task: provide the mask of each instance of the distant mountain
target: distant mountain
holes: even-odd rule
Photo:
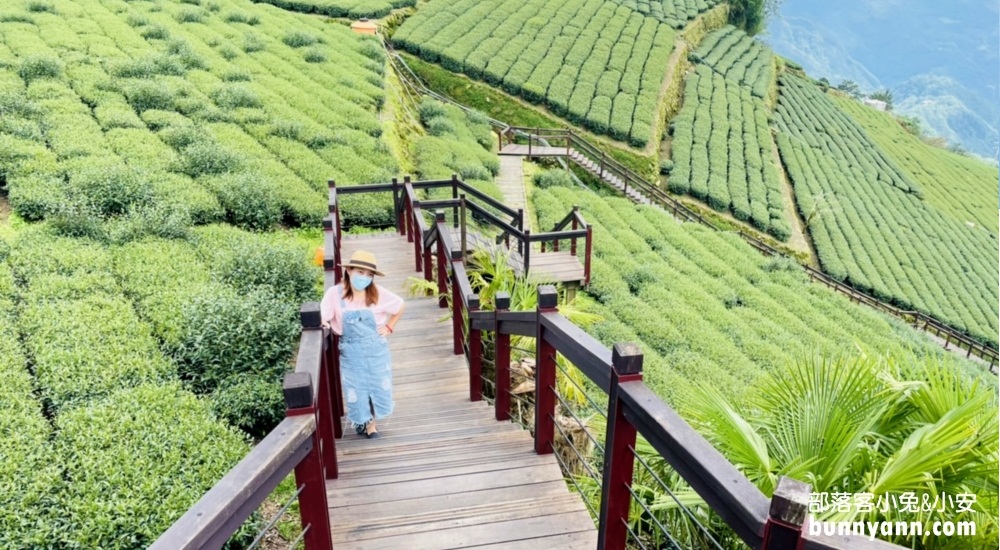
[[[968,151],[996,159],[1000,124],[1000,7],[995,0],[951,0],[944,2],[921,0],[843,0],[836,2],[784,0],[777,15],[770,21],[763,39],[779,53],[799,63],[815,78],[826,77],[834,85],[845,79],[854,80],[866,91],[887,87],[893,91],[896,112],[920,117],[930,133],[961,143]]]

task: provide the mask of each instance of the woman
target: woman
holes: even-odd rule
[[[392,334],[405,306],[403,299],[381,285],[373,284],[373,275],[384,276],[377,268],[376,258],[372,253],[359,250],[352,255],[350,261],[345,264],[344,282],[328,289],[321,302],[322,323],[341,336],[339,346],[342,387],[347,403],[347,417],[358,434],[373,439],[380,438],[375,420],[387,418],[393,411],[391,367],[391,358],[386,337]]]

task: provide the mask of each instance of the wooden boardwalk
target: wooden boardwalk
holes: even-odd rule
[[[535,455],[531,435],[513,423],[494,421],[493,410],[486,402],[469,402],[467,363],[463,355],[453,355],[450,323],[436,322],[447,313],[431,298],[407,298],[407,307],[395,333],[389,337],[393,361],[395,412],[387,422],[379,422],[382,439],[370,440],[356,435],[347,424],[344,438],[337,441],[340,478],[326,482],[335,547],[339,549],[435,549],[458,548],[523,549],[595,548],[597,531],[579,495],[570,492],[553,455]],[[343,240],[343,259],[361,247],[374,253],[387,277],[377,282],[405,297],[404,282],[407,276],[415,276],[411,245],[399,236],[370,236]]]
[[[536,157],[568,156],[567,147],[549,147],[537,145],[532,145],[530,149],[530,156]],[[529,145],[507,144],[499,153],[500,156],[529,156]]]

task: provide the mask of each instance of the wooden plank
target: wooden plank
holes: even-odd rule
[[[477,507],[472,507],[456,512],[450,510],[443,513],[423,514],[415,518],[389,518],[383,521],[379,518],[369,522],[362,519],[357,523],[339,525],[333,530],[341,541],[352,542],[405,535],[410,536],[417,534],[425,535],[429,532],[472,526],[572,513],[578,512],[583,505],[571,495],[567,494],[561,498],[551,499],[544,504],[535,500],[517,501],[497,504],[491,503]]]
[[[592,529],[592,525],[586,525],[578,513],[564,513],[555,515],[520,519],[440,530],[429,532],[418,538],[404,535],[375,539],[369,539],[345,545],[345,547],[359,550],[393,548],[406,548],[410,550],[431,550],[459,548],[490,543],[494,544],[534,539],[541,537],[571,533]]]
[[[434,479],[444,479],[462,475],[481,474],[493,472],[503,472],[523,468],[544,467],[550,464],[549,456],[526,454],[515,458],[510,458],[505,462],[499,462],[492,460],[484,461],[473,461],[469,463],[452,461],[447,467],[439,463],[436,467],[420,469],[411,469],[406,471],[388,470],[368,476],[357,476],[350,479],[341,479],[337,484],[338,489],[367,486],[381,490],[384,486],[398,483]]]
[[[559,535],[516,541],[509,541],[499,544],[478,545],[473,547],[477,550],[533,550],[551,548],[557,548],[561,550],[592,550],[597,547],[597,533],[593,530],[588,530]]]
[[[374,517],[388,518],[393,517],[400,518],[413,517],[422,514],[452,510],[461,510],[482,505],[486,503],[500,504],[505,502],[531,500],[542,497],[553,498],[568,491],[565,482],[560,480],[527,485],[453,494],[443,498],[435,496],[430,497],[401,500],[388,506],[383,502],[364,503],[349,507],[336,507],[336,502],[330,501],[332,523],[350,523],[359,519]]]
[[[457,451],[444,456],[433,453],[414,453],[402,456],[387,455],[380,459],[368,458],[364,460],[354,460],[340,466],[341,479],[336,482],[338,485],[352,476],[382,475],[387,471],[399,472],[414,471],[430,468],[448,467],[459,464],[470,464],[476,462],[503,462],[527,456],[537,456],[530,447],[526,447],[519,442],[503,441],[499,443],[485,443],[479,446],[473,451],[461,452]]]

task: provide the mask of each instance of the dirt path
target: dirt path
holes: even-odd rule
[[[819,269],[818,256],[806,232],[804,223],[799,214],[795,204],[793,187],[781,162],[777,146],[772,133],[771,137],[772,151],[772,160],[776,166],[781,184],[783,200],[786,218],[791,221],[791,234],[786,244],[794,250],[808,254],[809,258],[809,264],[813,267]]]

